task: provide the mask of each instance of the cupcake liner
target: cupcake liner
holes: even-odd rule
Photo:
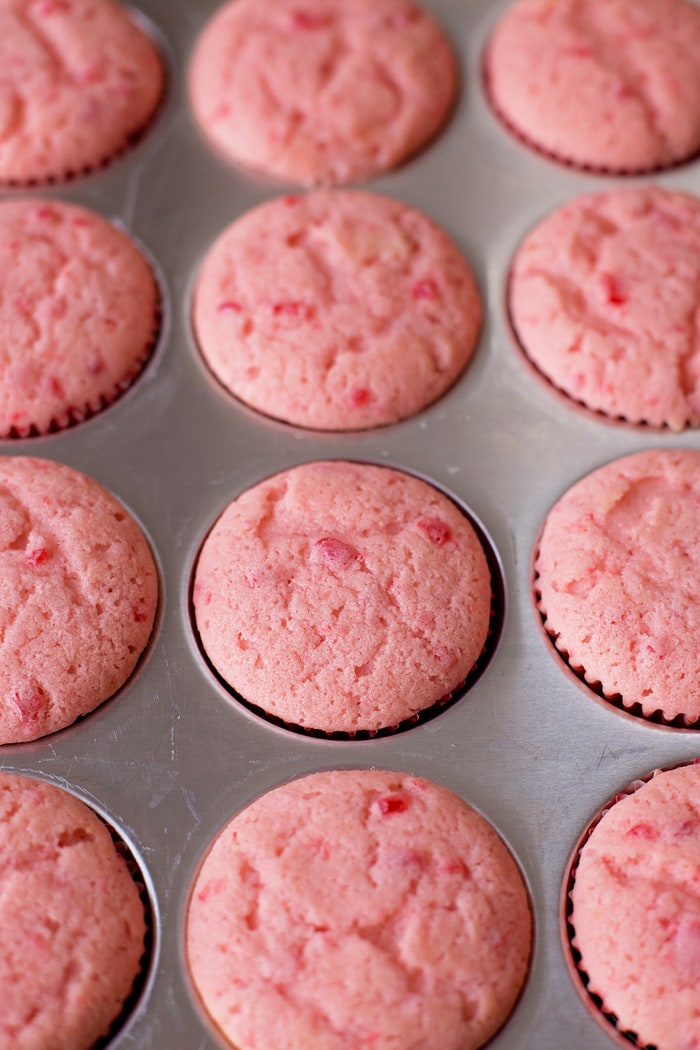
[[[618,802],[634,793],[654,778],[658,773],[689,765],[700,765],[700,757],[686,762],[681,762],[653,770],[644,777],[636,779],[618,792],[600,809],[592,817],[579,837],[566,863],[559,904],[559,922],[560,936],[566,967],[579,998],[589,1013],[617,1046],[629,1048],[631,1044],[639,1050],[657,1050],[655,1045],[641,1042],[636,1032],[619,1027],[617,1015],[607,1010],[601,996],[588,991],[589,977],[581,964],[582,960],[575,942],[575,928],[572,921],[573,909],[572,894],[581,851],[601,820]]]

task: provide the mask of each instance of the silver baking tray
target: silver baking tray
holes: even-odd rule
[[[549,507],[575,479],[613,458],[648,447],[700,447],[700,433],[671,434],[611,425],[568,408],[536,380],[513,347],[503,305],[510,256],[527,230],[545,213],[576,195],[622,181],[573,172],[530,152],[495,121],[483,94],[480,68],[483,46],[506,2],[489,0],[423,0],[449,33],[463,65],[460,102],[442,136],[401,170],[367,185],[424,210],[448,230],[475,268],[487,311],[477,357],[448,395],[415,418],[383,429],[351,434],[308,433],[258,416],[227,396],[198,359],[190,324],[190,296],[200,260],[217,234],[246,209],[291,188],[236,171],[211,151],[194,127],[186,106],[186,68],[195,38],[218,0],[141,0],[139,9],[161,44],[169,72],[168,99],[142,142],[99,174],[31,193],[79,202],[123,224],[150,253],[163,284],[165,324],[160,343],[143,377],[116,404],[90,421],[50,437],[3,442],[0,452],[57,459],[90,474],[120,497],[142,523],[157,555],[161,576],[161,611],[151,647],[135,675],[118,695],[80,723],[35,743],[7,746],[0,751],[0,767],[45,778],[73,791],[101,811],[125,838],[143,869],[154,909],[154,944],[149,978],[138,1003],[109,1050],[220,1050],[222,1043],[197,1005],[184,965],[183,917],[193,874],[208,843],[228,818],[260,793],[300,774],[336,767],[382,767],[409,771],[448,786],[482,812],[508,842],[524,872],[531,894],[537,933],[531,975],[515,1013],[489,1046],[496,1050],[609,1050],[614,1044],[582,1005],[568,975],[559,939],[559,898],[568,856],[589,818],[610,796],[651,769],[693,758],[700,750],[700,736],[628,718],[590,698],[547,648],[531,596],[531,558],[539,527]],[[491,536],[503,562],[507,610],[501,640],[488,668],[467,695],[432,720],[397,735],[372,740],[331,741],[295,734],[268,724],[234,702],[203,661],[192,633],[188,597],[193,560],[211,523],[235,494],[274,471],[317,458],[353,458],[408,468],[433,480],[469,507]],[[646,181],[700,192],[699,160]]]

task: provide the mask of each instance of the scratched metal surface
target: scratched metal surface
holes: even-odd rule
[[[101,809],[129,840],[150,884],[156,916],[156,947],[150,982],[129,1022],[113,1042],[113,1049],[217,1050],[221,1045],[192,996],[183,961],[183,915],[193,872],[208,842],[230,815],[259,793],[301,773],[341,766],[375,766],[407,770],[447,785],[485,814],[510,844],[530,886],[537,926],[531,979],[511,1020],[491,1044],[494,1050],[605,1050],[614,1044],[582,1007],[567,975],[558,938],[558,899],[567,856],[587,819],[617,789],[653,768],[696,756],[698,737],[639,723],[593,702],[562,670],[546,649],[530,599],[529,562],[537,530],[547,509],[573,480],[610,459],[649,446],[700,446],[699,433],[674,436],[605,425],[566,408],[535,381],[511,347],[502,307],[508,260],[522,235],[539,217],[574,195],[616,182],[563,169],[525,150],[490,115],[479,80],[482,45],[504,4],[483,0],[424,0],[449,32],[463,65],[460,105],[439,141],[400,171],[367,184],[424,210],[447,228],[474,265],[485,300],[487,319],[477,356],[465,376],[441,401],[411,421],[351,436],[305,433],[259,417],[229,399],[206,374],[196,354],[189,323],[190,289],[201,258],[217,233],[244,210],[288,188],[242,174],[212,154],[193,126],[185,102],[185,72],[194,38],[216,6],[216,0],[141,0],[140,10],[155,27],[170,71],[169,95],[159,118],[139,146],[100,174],[37,193],[83,203],[123,223],[153,255],[165,286],[166,321],[163,339],[144,377],[123,399],[96,419],[56,436],[3,444],[1,453],[43,455],[85,471],[115,492],[141,520],[157,554],[162,576],[162,616],[146,662],[119,695],[79,724],[36,743],[6,747],[0,754],[0,766],[62,783]],[[412,468],[446,487],[473,509],[493,538],[504,565],[508,598],[505,629],[491,666],[465,699],[426,724],[394,737],[362,742],[331,742],[304,738],[267,725],[234,704],[208,673],[191,634],[187,598],[192,560],[209,525],[234,494],[272,471],[313,458],[347,456]],[[700,190],[700,161],[656,178],[667,186]]]

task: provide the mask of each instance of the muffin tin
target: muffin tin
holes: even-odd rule
[[[161,611],[149,650],[126,688],[80,723],[35,743],[7,746],[0,753],[0,767],[45,778],[73,790],[114,824],[140,862],[153,904],[154,944],[147,988],[109,1049],[220,1050],[223,1044],[200,1009],[188,980],[183,949],[183,916],[196,866],[219,827],[253,798],[285,780],[316,770],[356,766],[406,770],[448,786],[484,814],[504,837],[524,871],[532,897],[536,937],[531,976],[513,1016],[491,1043],[492,1050],[608,1050],[615,1043],[590,1015],[571,984],[559,938],[561,889],[570,852],[591,816],[624,786],[658,767],[693,759],[699,751],[695,733],[652,725],[602,706],[568,675],[545,641],[532,599],[531,556],[540,525],[551,504],[578,478],[613,458],[647,447],[700,447],[698,431],[675,435],[602,422],[572,408],[536,381],[512,343],[504,303],[509,261],[520,239],[542,216],[574,195],[636,180],[700,193],[700,160],[656,176],[624,181],[579,173],[538,156],[509,135],[489,110],[481,80],[481,57],[488,33],[506,4],[503,0],[423,0],[449,33],[463,66],[459,106],[439,139],[400,170],[365,185],[422,209],[448,230],[474,266],[487,314],[479,348],[466,373],[442,399],[415,418],[386,428],[351,434],[310,433],[263,418],[232,399],[213,380],[198,356],[190,325],[190,300],[197,268],[216,235],[247,208],[291,189],[233,169],[211,151],[194,126],[186,105],[186,70],[194,39],[217,5],[216,0],[141,0],[140,9],[161,47],[169,70],[169,93],[158,118],[138,145],[100,173],[63,185],[27,191],[82,203],[125,225],[152,258],[164,290],[164,327],[153,358],[136,384],[101,415],[54,436],[3,442],[2,453],[53,458],[86,472],[113,491],[140,520],[157,556],[161,578]],[[189,604],[192,565],[206,531],[234,495],[267,475],[309,459],[352,458],[410,469],[446,488],[482,522],[499,552],[505,575],[506,611],[503,633],[489,667],[464,697],[424,724],[379,739],[339,741],[306,737],[265,722],[232,700],[208,669],[192,632]]]

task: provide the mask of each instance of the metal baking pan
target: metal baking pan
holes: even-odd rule
[[[211,151],[192,123],[186,104],[186,69],[194,41],[218,0],[141,0],[139,9],[161,44],[169,72],[168,96],[155,123],[137,146],[98,174],[31,193],[79,202],[123,224],[152,256],[164,287],[165,327],[153,359],[136,385],[103,414],[58,435],[2,443],[3,454],[54,458],[90,474],[121,498],[142,523],[158,557],[162,583],[161,614],[151,646],[134,677],[119,694],[81,722],[35,743],[7,746],[0,751],[1,768],[48,778],[94,804],[123,834],[144,871],[155,911],[151,977],[129,1021],[111,1043],[113,1049],[219,1050],[223,1045],[198,1006],[187,977],[183,949],[183,917],[192,876],[211,838],[231,815],[260,793],[302,773],[337,767],[383,767],[410,771],[448,786],[483,813],[507,841],[524,871],[532,898],[537,933],[531,975],[514,1015],[489,1046],[498,1050],[610,1050],[614,1043],[589,1015],[572,986],[559,941],[559,899],[568,856],[589,818],[610,796],[651,769],[696,757],[700,737],[623,716],[588,697],[548,650],[531,597],[531,555],[540,524],[550,506],[574,480],[611,459],[647,447],[700,447],[697,431],[675,435],[611,425],[572,410],[535,380],[512,343],[503,307],[509,258],[526,231],[549,211],[577,194],[623,181],[578,173],[539,157],[510,136],[491,114],[482,89],[480,63],[487,35],[506,5],[500,0],[423,0],[449,33],[462,63],[461,99],[446,129],[430,147],[398,171],[366,185],[420,208],[446,228],[472,263],[484,298],[486,319],[477,354],[463,377],[441,400],[412,420],[373,431],[338,435],[306,432],[261,417],[235,401],[217,385],[199,359],[191,331],[190,298],[199,262],[217,234],[244,210],[291,188],[235,170]],[[495,542],[505,572],[506,612],[503,634],[489,666],[467,695],[440,715],[403,733],[372,740],[328,741],[296,734],[266,723],[235,702],[209,671],[192,634],[188,600],[191,570],[199,546],[210,525],[235,494],[274,471],[317,458],[353,458],[407,468],[436,481],[471,509]],[[695,162],[647,180],[700,193],[700,161]]]

